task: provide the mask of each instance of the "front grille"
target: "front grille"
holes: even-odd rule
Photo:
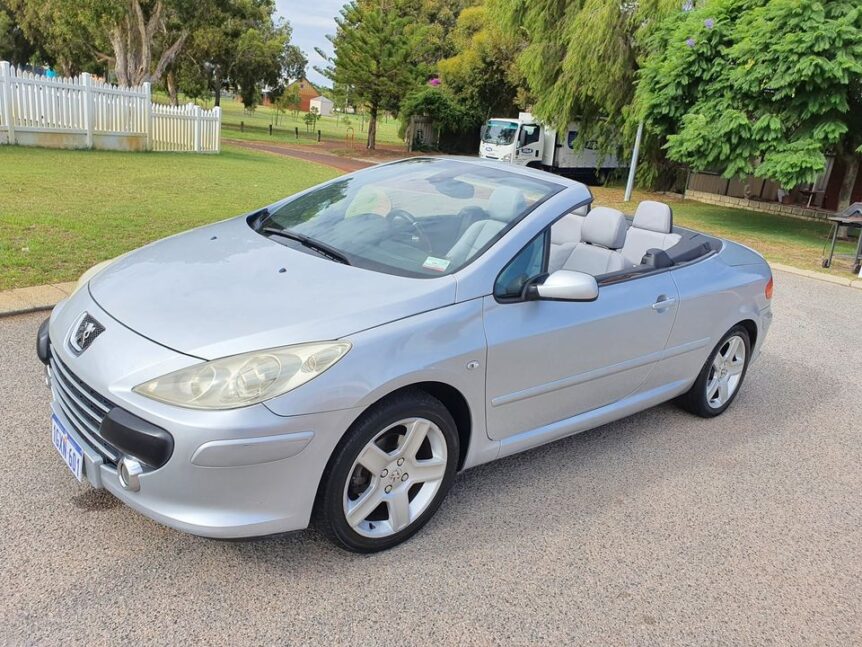
[[[102,438],[99,431],[103,418],[114,406],[111,402],[90,388],[76,376],[57,358],[52,354],[50,358],[51,386],[53,397],[77,432],[87,440],[108,462],[115,464],[121,455],[116,448]]]

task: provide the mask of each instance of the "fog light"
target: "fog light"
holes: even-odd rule
[[[139,476],[143,473],[143,468],[139,462],[127,457],[123,457],[119,462],[117,468],[117,472],[120,483],[123,488],[130,491],[138,491],[140,488]]]

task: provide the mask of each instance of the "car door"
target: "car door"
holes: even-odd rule
[[[677,309],[678,293],[669,272],[658,272],[622,282],[600,285],[598,298],[590,302],[535,300],[528,301],[512,298],[527,274],[540,274],[547,261],[546,232],[535,239],[514,258],[498,277],[494,295],[484,297],[483,312],[487,344],[486,410],[488,434],[493,439],[501,439],[550,424],[618,401],[638,391],[661,356],[672,329]]]

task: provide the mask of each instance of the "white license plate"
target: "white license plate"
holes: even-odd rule
[[[83,452],[80,446],[69,434],[63,427],[56,415],[52,415],[52,438],[53,444],[63,459],[78,481],[82,481]]]

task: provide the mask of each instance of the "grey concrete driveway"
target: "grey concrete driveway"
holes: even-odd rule
[[[774,329],[737,402],[723,417],[705,422],[668,405],[461,475],[437,516],[417,538],[388,553],[361,557],[332,548],[314,531],[246,543],[217,542],[184,535],[144,519],[106,494],[75,483],[49,441],[48,397],[32,347],[39,314],[0,320],[0,643],[101,644],[135,641],[147,643],[267,644],[704,644],[849,645],[862,643],[862,294],[851,289],[777,273]]]

